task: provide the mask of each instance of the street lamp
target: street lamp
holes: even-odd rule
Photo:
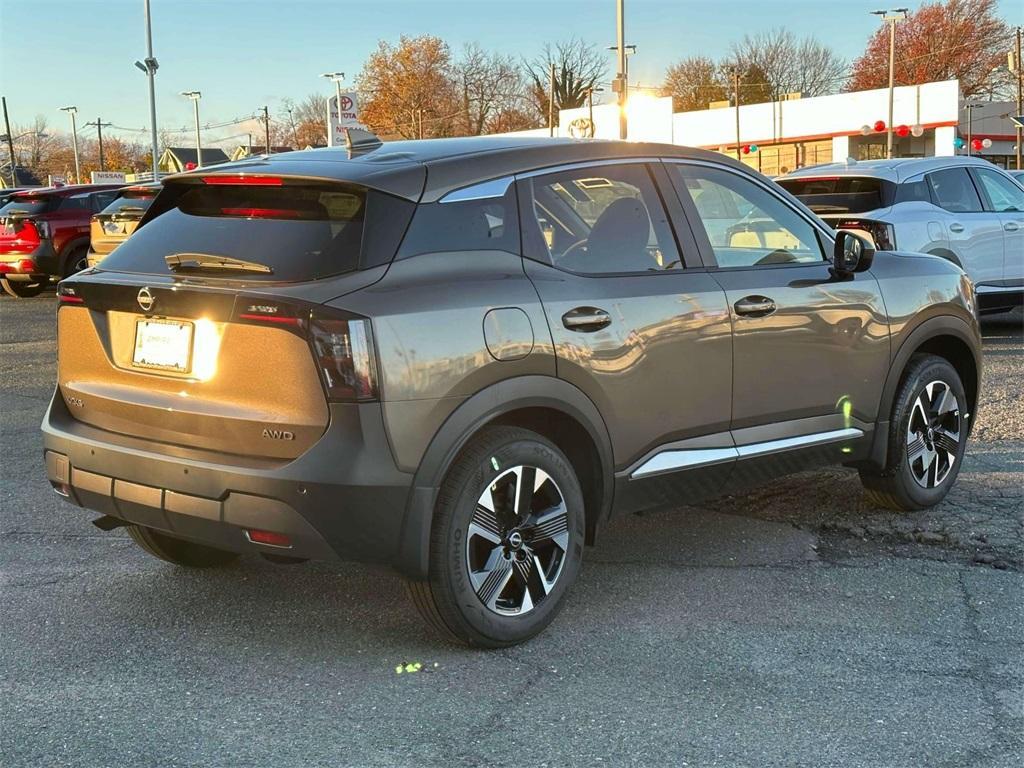
[[[341,84],[345,77],[345,72],[334,72],[330,73],[324,73],[320,76],[331,80],[335,83],[338,115],[338,121],[339,127],[341,122],[341,109],[342,97]],[[328,142],[329,146],[334,146],[334,132],[331,126],[330,117],[330,109],[328,109]]]
[[[967,112],[968,128],[968,134],[966,146],[968,156],[972,156],[973,130],[973,110],[979,108],[983,107],[983,103],[975,103],[965,102],[964,108]]]
[[[891,159],[893,155],[893,142],[894,80],[895,32],[897,22],[906,19],[908,11],[906,7],[886,10],[880,10],[869,12],[873,15],[879,16],[884,22],[888,22],[890,26],[889,63],[889,92],[887,134],[887,158]]]
[[[186,91],[179,94],[192,100],[194,108],[195,131],[197,155],[197,168],[201,168],[203,164],[201,156],[201,140],[199,114],[199,101],[201,98],[201,91]]]
[[[153,54],[151,17],[150,8],[150,0],[144,0],[144,8],[147,44],[147,57],[142,61],[135,61],[134,65],[148,76],[151,125],[151,148],[153,181],[157,180],[159,169],[158,145],[156,115],[155,84],[155,74],[159,65]]]
[[[64,111],[70,115],[72,131],[73,149],[75,168],[75,177],[76,183],[81,183],[80,174],[79,149],[78,148],[76,122],[77,106],[71,105],[60,108],[60,111]]]

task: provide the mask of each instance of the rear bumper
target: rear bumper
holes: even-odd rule
[[[60,395],[54,397],[42,423],[48,480],[69,502],[94,511],[200,543],[237,552],[264,552],[322,560],[344,559],[390,564],[405,570],[399,559],[403,521],[412,477],[396,469],[385,435],[379,405],[332,405],[330,425],[320,441],[299,458],[288,462],[248,460],[155,443],[100,430],[73,419]],[[289,537],[289,548],[251,542],[247,530],[271,531]]]
[[[51,279],[51,275],[57,275],[56,265],[59,260],[50,240],[45,240],[31,252],[7,252],[0,249],[0,278],[9,280],[13,282],[47,282]],[[34,268],[25,269],[22,262],[31,262]]]

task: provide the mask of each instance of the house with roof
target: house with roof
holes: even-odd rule
[[[231,153],[229,158],[233,161],[240,160],[249,157],[262,155],[267,153],[265,145],[252,145],[244,144],[237,146]],[[289,146],[272,146],[270,151],[274,154],[278,154],[293,151],[293,148]]]
[[[192,169],[199,166],[196,148],[167,147],[158,161],[159,169],[162,173],[177,173]],[[222,148],[203,148],[202,150],[202,167],[210,166],[222,163],[228,162],[230,158]]]

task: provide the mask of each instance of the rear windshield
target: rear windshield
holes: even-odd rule
[[[891,184],[880,179],[867,177],[840,177],[838,178],[797,178],[778,181],[781,186],[799,199],[813,211],[819,214],[842,213],[862,213],[890,205],[888,197],[891,193]]]
[[[268,267],[273,272],[248,274],[245,279],[284,282],[312,280],[358,269],[369,198],[365,188],[325,184],[245,185],[188,185],[168,187],[151,213],[156,217],[143,222],[137,232],[103,261],[103,268],[116,271],[171,274],[164,257],[180,254],[223,256]],[[203,269],[202,278],[237,278],[237,272]]]
[[[34,195],[23,197],[15,197],[0,209],[0,218],[5,218],[9,216],[21,216],[42,214],[55,210],[59,202],[59,198],[54,196],[46,196]]]
[[[150,207],[159,189],[151,190],[129,190],[124,192],[116,199],[103,209],[100,216],[112,216],[116,214],[120,217],[140,217]]]

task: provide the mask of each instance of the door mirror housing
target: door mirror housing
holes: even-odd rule
[[[863,272],[870,268],[875,254],[875,248],[868,240],[847,230],[837,230],[833,255],[833,271],[840,276],[848,276],[858,272]]]

